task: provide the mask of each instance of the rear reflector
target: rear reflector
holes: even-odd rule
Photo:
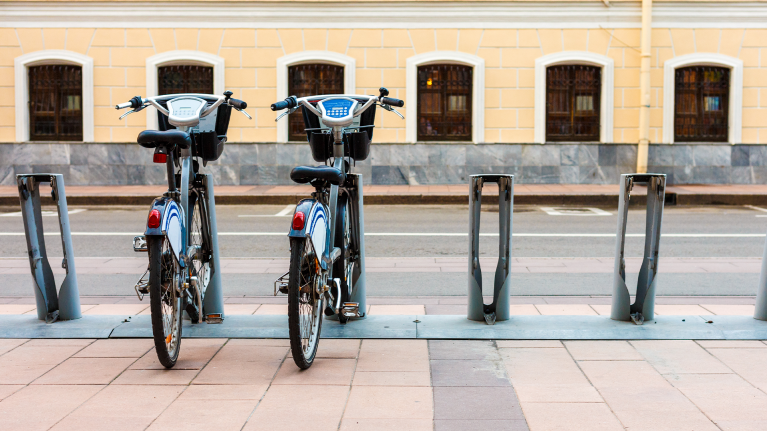
[[[293,217],[292,226],[293,230],[301,230],[304,228],[305,222],[305,214],[302,212],[296,212]]]
[[[166,163],[167,159],[167,154],[155,153],[153,156],[153,162],[156,163]]]
[[[158,209],[153,209],[150,213],[148,217],[147,226],[149,228],[158,228],[160,225],[161,219],[161,215]]]

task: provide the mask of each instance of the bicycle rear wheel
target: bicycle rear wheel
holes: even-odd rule
[[[149,258],[149,278],[150,306],[153,336],[157,355],[160,362],[165,368],[172,368],[175,364],[179,355],[182,329],[181,297],[179,289],[183,274],[171,248],[166,236],[147,236]]]
[[[302,369],[308,369],[312,364],[317,352],[322,324],[323,304],[323,296],[319,292],[321,277],[315,258],[308,240],[304,239],[291,239],[291,253],[288,288],[288,310],[290,342],[293,359],[297,366]]]

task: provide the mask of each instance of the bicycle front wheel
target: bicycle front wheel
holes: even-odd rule
[[[308,240],[304,239],[291,239],[291,255],[289,272],[288,295],[288,315],[291,350],[294,361],[299,368],[308,369],[312,364],[317,352],[322,322],[323,298],[319,291],[321,280],[321,276]]]
[[[179,355],[182,329],[181,296],[179,292],[183,273],[174,255],[167,237],[163,236],[148,236],[147,241],[149,256],[149,280],[150,306],[153,336],[157,355],[160,362],[165,368],[172,368],[175,364]]]

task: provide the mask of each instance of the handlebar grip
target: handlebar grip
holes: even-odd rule
[[[115,109],[122,109],[130,107],[131,108],[135,109],[139,108],[143,105],[144,101],[140,96],[133,96],[135,97],[131,98],[129,102],[124,103],[116,105]]]
[[[293,108],[297,106],[297,100],[294,96],[290,96],[283,101],[275,103],[271,105],[271,110],[274,111],[285,110],[283,109]]]
[[[232,98],[230,99],[229,100],[229,104],[237,109],[244,109],[247,107],[247,103],[241,100]]]
[[[404,101],[399,99],[392,98],[386,97],[381,98],[381,103],[392,106],[397,107],[403,107],[404,105]]]

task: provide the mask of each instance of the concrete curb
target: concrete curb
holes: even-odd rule
[[[516,205],[548,205],[552,206],[567,205],[617,207],[618,198],[617,194],[521,194],[513,196]],[[666,191],[666,205],[767,205],[767,194],[726,194],[682,193]],[[468,195],[450,194],[374,194],[365,196],[365,204],[372,205],[468,205]],[[220,205],[280,205],[295,204],[309,195],[299,194],[276,194],[272,195],[216,195],[216,203]],[[67,197],[68,205],[99,206],[122,205],[147,205],[158,195],[152,194],[144,195],[120,195],[116,196],[94,195],[76,195]],[[0,206],[19,206],[18,196],[0,196]],[[638,205],[646,205],[645,195],[633,195],[631,203]],[[53,200],[49,197],[42,197],[44,205],[53,205]],[[486,199],[492,199],[492,195],[486,195]]]

